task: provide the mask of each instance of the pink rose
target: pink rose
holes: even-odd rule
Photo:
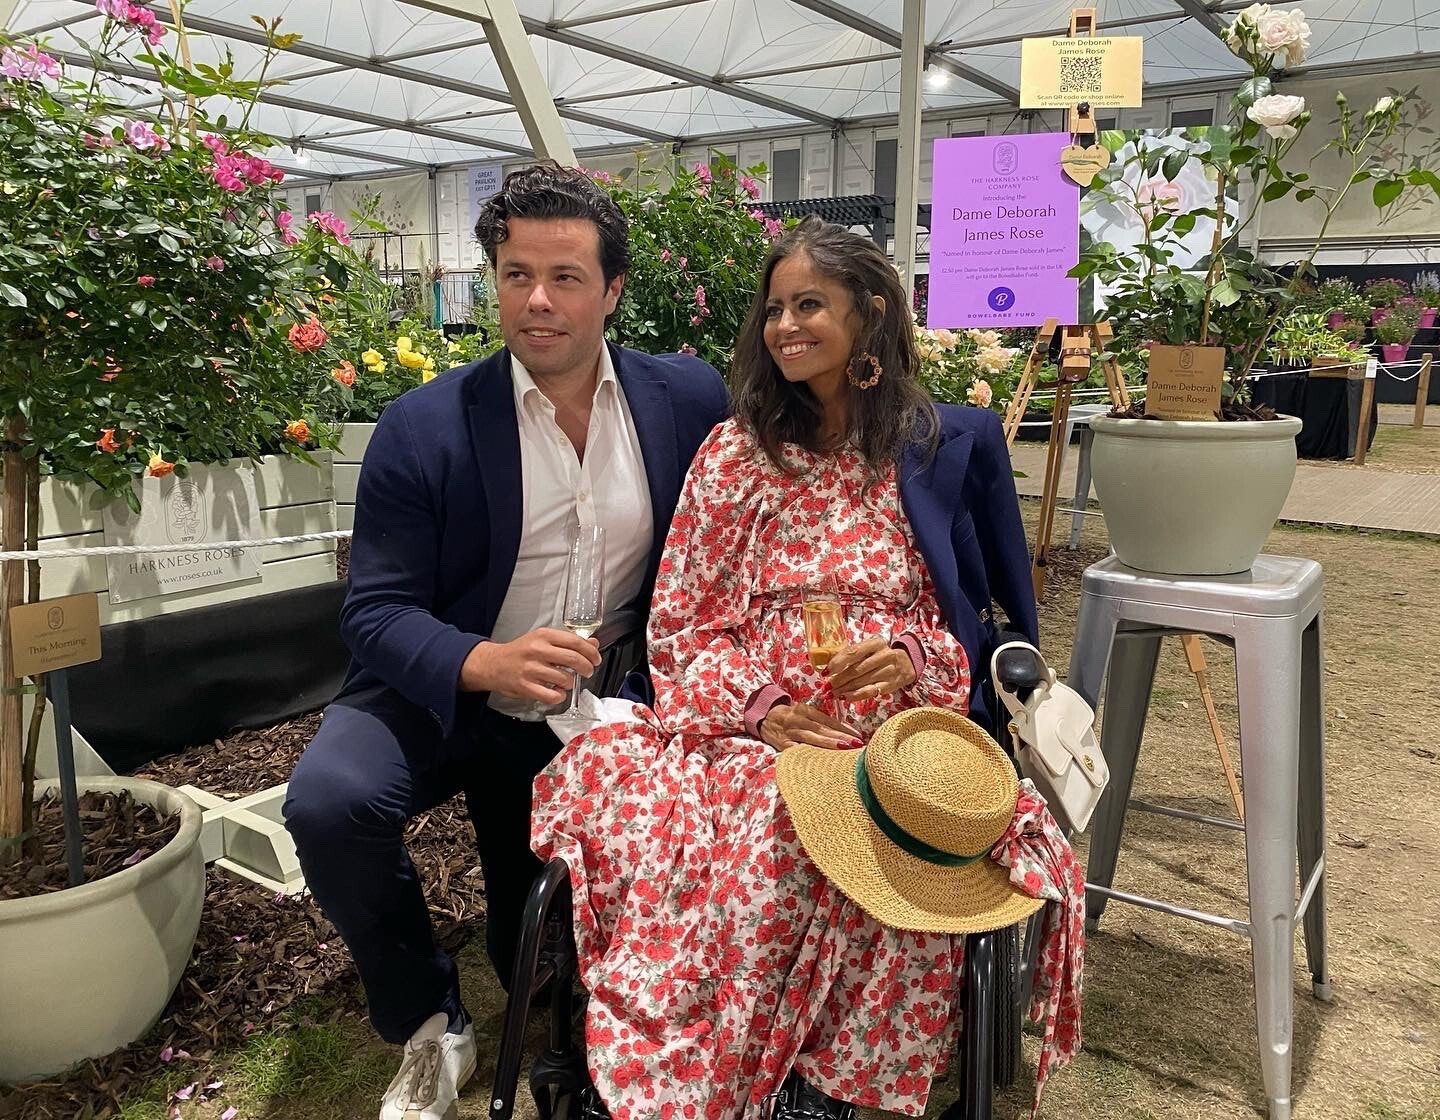
[[[225,263],[223,259],[217,255],[212,255],[205,260],[206,266],[210,269],[217,272],[223,271],[225,267]]]
[[[19,50],[7,46],[0,53],[0,74],[14,79],[33,80],[42,78],[57,79],[61,76],[58,62],[51,56],[39,50],[38,46],[31,44],[28,48]]]
[[[123,127],[123,132],[128,143],[137,151],[146,151],[155,150],[164,151],[169,149],[170,145],[148,122],[140,121],[129,121]]]
[[[136,282],[139,286],[147,288],[153,287],[155,281],[155,277],[148,275],[142,275],[138,277]]]

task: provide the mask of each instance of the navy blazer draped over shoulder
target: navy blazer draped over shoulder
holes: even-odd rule
[[[1002,608],[1012,629],[1038,645],[1038,625],[1030,569],[1030,558],[1001,419],[988,409],[949,405],[939,405],[939,446],[928,464],[919,448],[912,447],[902,459],[898,472],[901,501],[930,574],[951,632],[959,639],[969,656],[972,681],[972,717],[984,725],[997,715],[987,660],[995,634],[991,600]]]

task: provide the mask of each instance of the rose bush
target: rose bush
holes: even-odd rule
[[[655,353],[684,351],[695,353],[725,373],[741,325],[756,290],[764,257],[785,226],[756,209],[762,165],[739,171],[731,160],[717,157],[714,165],[700,164],[679,171],[668,184],[653,170],[638,168],[632,182],[622,182],[603,172],[593,173],[596,181],[607,187],[629,220],[633,263],[621,303],[610,325],[610,336],[620,344]]]
[[[307,447],[333,442],[333,418],[352,390],[331,371],[344,368],[346,339],[378,282],[348,247],[346,224],[330,215],[292,216],[272,193],[283,174],[258,154],[273,143],[249,127],[250,112],[266,85],[264,66],[295,39],[266,23],[262,68],[255,80],[235,78],[232,64],[191,65],[183,42],[183,7],[177,6],[176,46],[149,10],[122,0],[98,0],[106,17],[93,56],[155,75],[147,109],[112,98],[97,73],[72,75],[39,44],[0,35],[0,327],[7,344],[0,358],[0,417],[3,424],[4,548],[16,550],[39,536],[39,479],[47,473],[138,505],[135,479],[184,473],[190,464],[277,453],[307,458]],[[30,801],[9,779],[0,812],[0,859],[15,848],[2,841],[23,832]],[[6,563],[0,630],[11,605],[38,594],[38,564],[26,589],[15,562]],[[0,765],[12,779],[27,755],[8,733],[0,745]],[[20,685],[6,681],[4,727],[19,727]],[[211,102],[223,103],[233,120],[208,113]]]
[[[1400,171],[1388,166],[1385,154],[1393,139],[1405,131],[1404,96],[1388,94],[1363,113],[1350,109],[1343,92],[1336,95],[1335,136],[1322,149],[1339,157],[1343,177],[1331,185],[1313,181],[1310,170],[1291,167],[1290,154],[1312,115],[1302,98],[1275,93],[1274,71],[1305,61],[1310,32],[1301,9],[1282,11],[1254,3],[1236,15],[1224,38],[1252,72],[1232,99],[1229,125],[1187,132],[1188,143],[1144,136],[1098,177],[1086,204],[1089,209],[1128,213],[1129,219],[1112,224],[1139,237],[1113,238],[1087,224],[1091,236],[1072,275],[1098,280],[1122,359],[1142,363],[1150,343],[1218,345],[1227,349],[1224,418],[1247,419],[1255,415],[1245,406],[1250,372],[1280,318],[1292,312],[1314,275],[1313,262],[1335,214],[1354,188],[1368,182],[1376,208],[1389,207],[1410,187],[1440,198],[1440,176],[1419,162]],[[1265,203],[1286,199],[1315,211],[1313,247],[1285,270],[1265,263],[1241,243]],[[1191,164],[1197,164],[1210,190],[1172,194],[1154,183],[1175,184]],[[1125,136],[1108,132],[1101,139],[1113,153],[1125,148]],[[1234,188],[1249,183],[1248,201],[1241,207]]]

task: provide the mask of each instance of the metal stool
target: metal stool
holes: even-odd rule
[[[1109,663],[1101,743],[1112,777],[1094,818],[1087,876],[1087,919],[1093,929],[1110,897],[1227,929],[1250,939],[1262,1073],[1271,1120],[1290,1120],[1294,928],[1302,920],[1315,997],[1330,1000],[1325,941],[1322,608],[1323,577],[1319,564],[1299,557],[1261,556],[1248,574],[1211,577],[1170,577],[1128,569],[1113,556],[1090,567],[1083,575],[1081,604],[1068,682],[1094,706]],[[1245,824],[1129,800],[1162,637],[1188,633],[1208,634],[1235,648]],[[1125,813],[1131,807],[1244,831],[1249,895],[1249,921],[1208,914],[1111,889]],[[1297,854],[1301,889],[1298,905],[1295,898]]]

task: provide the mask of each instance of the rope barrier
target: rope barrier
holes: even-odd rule
[[[138,545],[106,546],[5,551],[0,551],[0,561],[55,559],[59,558],[108,555],[128,555],[173,552],[198,552],[265,547],[313,541],[350,538],[352,530],[335,530],[254,540],[203,542],[192,544]]]

